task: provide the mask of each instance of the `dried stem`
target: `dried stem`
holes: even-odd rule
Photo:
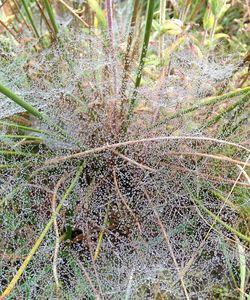
[[[218,139],[206,137],[184,136],[163,136],[159,137],[151,138],[147,138],[136,140],[132,140],[124,142],[121,142],[109,145],[106,145],[81,152],[65,156],[57,157],[53,159],[50,159],[44,162],[44,165],[56,164],[70,159],[79,158],[91,155],[97,153],[103,152],[108,150],[112,150],[116,148],[128,146],[136,144],[150,143],[155,142],[170,141],[187,140],[200,141],[218,143],[224,145],[228,145],[233,146],[242,150],[244,150],[250,153],[249,149],[239,144]]]
[[[145,165],[145,164],[138,163],[138,162],[130,158],[115,150],[111,150],[112,152],[123,159],[136,166],[142,169],[149,171],[153,173],[154,173],[158,172],[154,169]]]
[[[90,27],[88,23],[87,23],[76,13],[72,7],[68,5],[65,1],[61,0],[58,0],[66,9],[70,11],[70,13],[78,19],[84,26],[88,28]]]
[[[55,244],[53,262],[53,273],[55,281],[56,289],[57,293],[57,297],[59,297],[60,293],[60,286],[57,269],[57,262],[59,249],[60,239],[59,231],[56,217],[54,220],[54,228],[56,237]],[[64,176],[60,178],[55,187],[51,201],[52,205],[52,210],[54,214],[56,210],[56,200],[58,191],[62,183],[66,180],[68,176]]]

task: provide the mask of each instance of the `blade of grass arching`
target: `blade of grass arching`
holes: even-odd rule
[[[0,154],[4,155],[13,156],[21,156],[36,157],[46,157],[46,156],[30,152],[24,152],[16,151],[4,150],[0,150]]]
[[[103,12],[100,6],[96,0],[87,0],[87,2],[91,9],[95,12],[96,16],[97,19],[102,28],[105,29],[107,28],[107,22],[104,14],[103,13]]]
[[[215,124],[226,114],[230,112],[236,108],[236,107],[240,107],[245,105],[250,99],[250,90],[249,92],[234,103],[229,106],[221,111],[221,112],[206,123],[202,126],[202,130],[203,129],[207,128]]]
[[[11,90],[4,86],[0,83],[0,93],[4,94],[6,96],[16,103],[20,106],[22,107],[31,114],[41,120],[45,119],[44,118],[44,116],[35,108],[27,102],[22,98],[11,91]]]
[[[233,233],[237,236],[244,240],[250,244],[250,237],[240,232],[219,218],[219,216],[218,216],[213,213],[202,204],[200,200],[198,200],[193,194],[192,196],[192,200],[205,212],[210,216],[217,222],[224,226],[225,228]]]
[[[240,265],[240,295],[239,300],[244,300],[245,298],[245,292],[246,274],[246,261],[245,252],[243,247],[238,240],[239,261]]]
[[[197,100],[198,103],[188,108],[181,110],[181,111],[174,114],[165,118],[148,129],[152,129],[154,128],[162,125],[173,119],[180,117],[184,115],[195,111],[199,109],[207,106],[216,104],[224,100],[230,99],[238,96],[243,95],[250,91],[250,85],[249,87],[241,88],[234,91],[223,94],[224,95],[214,96],[210,97],[199,100]]]
[[[44,0],[45,7],[47,11],[49,17],[54,30],[55,35],[57,35],[59,31],[57,26],[54,13],[52,8],[49,2],[49,0]]]
[[[42,232],[38,239],[36,241],[33,247],[30,251],[27,257],[22,264],[9,284],[0,297],[0,300],[3,300],[7,298],[12,291],[30,262],[33,257],[37,251],[40,245],[50,229],[53,224],[53,223],[60,211],[64,203],[78,182],[81,174],[84,168],[84,164],[81,164],[78,168],[75,176],[66,190],[62,198],[62,199],[56,208],[49,221]]]
[[[73,141],[78,147],[82,148],[82,145],[68,134],[65,130],[56,124],[52,123],[49,119],[49,118],[44,115],[26,101],[21,97],[17,95],[9,89],[0,83],[0,92],[16,103],[27,111],[34,116],[40,120],[51,126],[53,129],[58,131],[64,138],[68,138]]]
[[[139,65],[136,78],[134,90],[129,104],[128,114],[127,115],[127,119],[125,122],[123,130],[126,133],[131,117],[132,117],[138,91],[137,90],[140,85],[141,81],[143,68],[144,66],[145,58],[147,53],[150,36],[153,18],[155,2],[154,0],[148,0],[147,10],[146,17],[146,23],[143,43],[140,58]]]
[[[0,137],[0,138],[15,139],[19,139],[32,140],[36,140],[43,141],[43,138],[35,136],[23,135],[7,134]]]
[[[21,0],[22,3],[27,16],[30,23],[32,27],[37,38],[40,38],[39,34],[34,22],[33,17],[27,5],[26,0]]]
[[[4,121],[0,121],[0,127],[4,127],[4,126],[15,129],[27,131],[39,133],[46,135],[47,135],[49,134],[41,130],[34,128],[21,125],[13,123],[9,123]]]

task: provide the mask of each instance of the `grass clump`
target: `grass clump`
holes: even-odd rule
[[[166,1],[133,2],[133,17],[125,23],[135,26],[124,32],[117,32],[121,15],[119,9],[127,10],[124,4],[107,1],[100,6],[97,1],[89,1],[78,7],[72,7],[70,2],[52,5],[51,1],[39,2],[36,8],[30,1],[25,1],[24,11],[32,11],[32,31],[23,34],[32,34],[36,25],[36,18],[40,15],[48,31],[43,28],[31,47],[21,44],[8,50],[4,44],[0,61],[4,68],[1,72],[0,170],[1,240],[0,244],[1,268],[0,285],[2,293],[0,299],[243,299],[248,295],[249,217],[249,153],[248,144],[249,87],[242,80],[243,59],[238,56],[221,55],[215,44],[218,23],[226,12],[224,6],[209,2],[210,15],[215,15],[211,22],[199,6],[199,1],[185,5],[172,2],[171,7],[166,7]],[[187,32],[190,18],[198,22],[207,21],[204,32]],[[60,26],[60,17],[65,14],[75,20],[68,26]],[[170,19],[166,20],[164,8],[170,13]],[[83,29],[79,19],[87,21]],[[39,7],[45,8],[43,16]]]

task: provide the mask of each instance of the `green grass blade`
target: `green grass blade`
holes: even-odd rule
[[[109,214],[108,216],[109,212],[110,204],[109,202],[108,205],[107,210],[104,217],[103,227],[99,234],[96,250],[95,249],[94,258],[93,256],[94,261],[96,261],[98,257],[100,251],[103,238],[105,230],[108,226],[109,220]]]
[[[203,107],[216,104],[222,101],[232,98],[245,94],[250,91],[250,86],[243,88],[237,89],[234,91],[223,94],[224,95],[214,96],[210,97],[199,100],[198,103],[188,108],[181,110],[181,111],[174,114],[165,118],[148,129],[150,129],[162,125],[173,119],[177,118],[197,110]]]
[[[31,127],[29,127],[13,123],[9,123],[4,121],[0,121],[0,126],[6,126],[10,128],[21,130],[32,132],[40,133],[46,135],[47,135],[49,134],[41,130]]]
[[[38,37],[36,38],[40,38],[38,31],[33,20],[33,18],[31,12],[30,12],[26,2],[25,0],[21,0],[22,3],[25,11],[29,20],[30,23],[34,31],[36,36]]]
[[[40,119],[40,120],[44,119],[44,116],[35,108],[27,102],[21,97],[17,95],[9,89],[0,83],[0,93],[4,94],[6,96],[23,108],[31,114],[36,117]]]
[[[0,169],[8,169],[17,168],[20,166],[13,164],[0,164]]]
[[[73,138],[62,128],[56,124],[52,123],[50,119],[49,121],[49,118],[45,116],[41,113],[34,107],[31,105],[21,97],[17,95],[9,89],[0,83],[0,92],[16,103],[27,111],[34,116],[43,121],[49,125],[53,127],[53,129],[58,131],[65,139],[65,137],[75,142],[75,143],[78,147],[82,148],[81,144]]]
[[[65,201],[68,197],[76,185],[84,168],[84,164],[81,164],[78,169],[75,176],[70,184],[70,185],[65,192],[61,200],[46,226],[39,237],[36,241],[33,247],[30,251],[27,257],[24,261],[7,287],[4,291],[0,298],[0,300],[5,300],[14,288],[20,278],[27,267],[29,263],[37,251],[44,238],[50,229],[53,224],[53,223],[60,211]]]
[[[135,96],[137,95],[137,91],[135,90],[139,87],[141,80],[142,76],[142,72],[144,65],[145,58],[147,53],[150,36],[153,18],[154,9],[155,1],[153,0],[148,0],[147,13],[146,19],[146,23],[144,37],[143,44],[141,52],[140,60],[139,65],[137,72],[137,75],[135,83],[135,87],[134,96],[131,100],[131,105],[133,105],[135,101]]]
[[[123,131],[126,133],[131,117],[132,117],[137,95],[137,89],[140,85],[142,76],[142,72],[144,67],[145,58],[147,53],[150,36],[153,18],[155,2],[154,0],[148,0],[147,10],[146,19],[146,24],[145,28],[143,44],[140,57],[139,65],[135,82],[135,87],[129,105],[128,113],[127,115],[127,119],[123,127]]]
[[[55,35],[57,35],[59,31],[57,26],[54,13],[52,8],[49,2],[49,0],[44,0],[45,6],[46,9],[50,19],[52,25],[55,33]]]
[[[249,92],[234,103],[229,106],[221,111],[221,112],[214,117],[205,124],[202,126],[202,130],[203,129],[207,128],[215,124],[226,114],[230,112],[236,108],[237,107],[241,107],[247,103],[250,99],[250,90]]]
[[[222,220],[218,216],[213,213],[202,204],[201,201],[194,197],[194,194],[192,198],[196,204],[198,204],[199,207],[210,216],[217,222],[224,226],[226,229],[232,232],[240,238],[244,240],[250,244],[250,237],[240,232]]]

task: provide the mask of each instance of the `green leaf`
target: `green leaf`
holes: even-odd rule
[[[96,16],[97,19],[100,24],[104,29],[107,28],[107,22],[104,14],[103,13],[103,12],[100,6],[96,0],[87,0],[88,3],[91,9],[95,12]]]
[[[217,19],[223,15],[228,8],[229,6],[227,5],[225,0],[211,0],[210,3],[211,3],[211,7],[213,15],[217,18]]]
[[[211,7],[213,15],[216,16],[218,15],[218,12],[220,8],[220,2],[222,1],[218,0],[211,0],[210,3],[211,3]]]
[[[210,30],[213,26],[215,18],[213,14],[212,14],[210,10],[207,9],[205,12],[205,13],[203,17],[203,26],[205,30]]]
[[[222,38],[226,39],[230,38],[229,35],[228,35],[224,33],[216,33],[214,36],[214,38],[215,40],[222,39]]]
[[[170,35],[177,35],[181,33],[182,33],[183,29],[183,24],[181,20],[175,19],[170,19],[172,20],[167,20],[164,24],[161,29],[161,33],[166,33]]]

